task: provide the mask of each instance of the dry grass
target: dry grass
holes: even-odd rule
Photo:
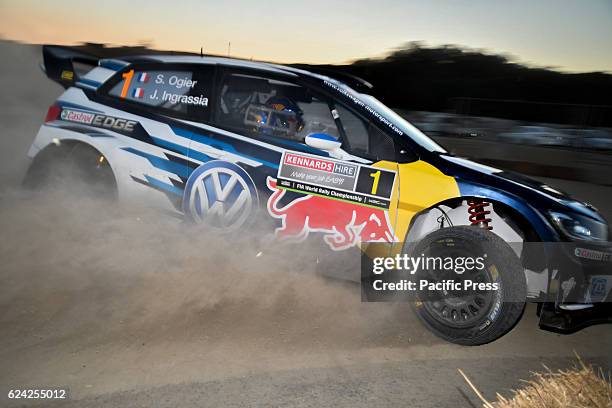
[[[459,369],[460,373],[483,403],[483,408],[585,408],[589,407],[604,408],[612,408],[612,385],[609,374],[607,377],[601,369],[596,371],[591,365],[587,365],[578,358],[578,363],[574,368],[565,370],[552,371],[544,365],[545,371],[532,373],[533,378],[528,381],[523,381],[527,384],[522,388],[513,391],[513,395],[508,399],[498,393],[496,402],[488,402],[463,372]]]

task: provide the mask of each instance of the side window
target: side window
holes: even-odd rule
[[[121,74],[121,79],[109,90],[108,95],[133,103],[146,106],[170,114],[174,113],[184,117],[188,117],[193,120],[198,120],[205,117],[209,109],[214,67],[205,66],[194,70],[188,69],[164,70],[132,69]]]
[[[396,161],[396,153],[393,139],[371,123],[367,122],[343,106],[337,104],[336,109],[344,134],[343,148],[356,155],[377,160],[385,160]]]
[[[230,74],[225,76],[220,87],[220,101],[217,105],[215,114],[216,124],[220,127],[247,135],[255,138],[269,136],[279,137],[296,141],[303,143],[305,137],[312,133],[326,133],[339,138],[339,136],[329,103],[306,88],[293,83],[254,75],[240,74]]]

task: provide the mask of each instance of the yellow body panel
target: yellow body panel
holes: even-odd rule
[[[413,217],[417,213],[442,201],[460,196],[459,188],[454,178],[445,174],[427,162],[419,160],[415,162],[402,164],[386,161],[382,161],[375,164],[376,167],[397,171],[398,175],[392,195],[389,217],[393,225],[396,238],[400,241],[404,241]]]

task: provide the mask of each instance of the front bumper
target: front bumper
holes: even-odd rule
[[[608,243],[600,244],[574,242],[572,243],[550,243],[547,248],[547,254],[550,276],[547,296],[538,308],[540,328],[563,333],[571,333],[595,324],[612,323],[612,244]]]
[[[539,327],[544,330],[565,334],[570,334],[590,326],[599,324],[612,323],[612,303],[605,303],[591,304],[588,308],[580,309],[567,309],[561,308],[553,303],[541,303],[538,308],[539,322]]]

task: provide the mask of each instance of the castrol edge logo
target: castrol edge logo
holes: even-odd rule
[[[66,109],[63,109],[61,113],[61,119],[63,120],[87,124],[91,124],[94,118],[95,114],[85,112]]]
[[[128,120],[105,115],[69,109],[63,109],[60,116],[62,120],[94,126],[119,131],[132,132],[137,124],[137,121]]]

